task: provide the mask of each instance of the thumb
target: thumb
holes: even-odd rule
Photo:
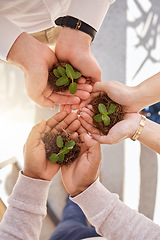
[[[81,141],[84,142],[85,145],[89,148],[98,143],[98,142],[89,135],[87,133],[83,133],[81,136]]]
[[[100,82],[96,82],[93,86],[93,92],[101,91],[105,91],[105,87],[104,83]]]

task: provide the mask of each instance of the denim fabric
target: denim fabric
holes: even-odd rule
[[[100,235],[96,233],[95,228],[92,226],[88,226],[86,220],[86,218],[84,214],[78,205],[73,202],[67,196],[67,202],[62,214],[62,218],[60,222],[57,226],[55,230],[50,238],[50,240],[80,240],[85,238],[94,237],[100,237]]]
[[[142,110],[143,113],[145,113],[147,118],[159,124],[160,124],[160,102],[157,103],[152,105]]]

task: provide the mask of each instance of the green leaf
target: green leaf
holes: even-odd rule
[[[70,77],[73,81],[75,74],[73,67],[69,64],[67,64],[65,65],[66,69],[66,73],[69,79]]]
[[[60,153],[67,154],[70,150],[71,149],[67,149],[65,146],[60,152]]]
[[[59,70],[55,69],[53,71],[54,75],[58,78],[62,77],[61,76],[58,71]]]
[[[106,112],[102,115],[107,116],[108,114],[108,112]]]
[[[66,71],[64,67],[59,66],[57,69],[61,77],[62,76],[66,76]]]
[[[69,85],[69,87],[70,93],[74,95],[77,91],[77,83],[73,82]]]
[[[111,102],[108,112],[108,114],[113,114],[114,113],[116,109],[116,105],[112,103]]]
[[[68,86],[70,84],[70,80],[69,78],[66,84],[64,84],[64,86]]]
[[[105,125],[109,125],[110,123],[110,117],[108,116],[102,116],[102,119]]]
[[[107,110],[105,106],[105,105],[100,103],[98,106],[98,109],[101,114],[105,114],[103,113],[107,112]]]
[[[102,120],[102,115],[100,114],[98,114],[94,116],[93,119],[97,122],[101,122]]]
[[[56,143],[59,148],[62,148],[64,144],[63,141],[62,137],[59,135],[58,137],[57,135]]]
[[[83,75],[79,72],[75,72],[74,79],[77,79],[81,77]]]
[[[54,154],[51,155],[49,159],[51,163],[52,162],[57,162],[59,160],[59,156],[58,155],[54,153]]]
[[[59,155],[59,161],[62,162],[63,162],[64,158],[64,154],[62,153],[60,154]]]
[[[75,141],[73,140],[71,140],[65,143],[65,147],[70,150],[75,146]]]
[[[67,76],[62,76],[64,77],[60,77],[56,82],[57,87],[58,86],[62,86],[66,84],[68,81],[68,80]]]

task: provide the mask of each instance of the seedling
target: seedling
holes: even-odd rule
[[[74,80],[79,78],[83,75],[81,73],[77,71],[75,72],[73,68],[70,64],[65,64],[65,68],[61,66],[59,66],[53,70],[54,75],[58,78],[56,82],[56,85],[59,86],[69,86],[69,90],[71,94],[75,94],[77,90],[77,84],[78,83],[74,82]]]
[[[105,105],[100,103],[98,106],[98,109],[100,113],[94,116],[94,120],[97,122],[101,122],[103,121],[105,125],[109,125],[110,123],[110,117],[107,115],[110,115],[114,113],[116,109],[116,105],[112,103],[110,105],[108,111],[107,110]]]
[[[59,149],[60,147],[60,150],[58,154],[53,153],[50,157],[50,159],[49,157],[50,162],[56,162],[58,161],[63,162],[65,155],[71,150],[72,150],[75,145],[75,141],[71,140],[67,142],[64,143],[64,142],[61,136],[59,135],[58,135],[56,140],[56,144]]]

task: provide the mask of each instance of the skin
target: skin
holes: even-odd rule
[[[68,193],[73,197],[79,194],[89,187],[97,178],[99,176],[101,164],[101,153],[100,144],[87,134],[85,130],[81,130],[85,133],[81,133],[80,137],[82,142],[80,155],[79,156],[69,167],[65,166],[62,166],[62,177],[64,185]]]
[[[69,131],[75,132],[80,126],[80,122],[77,119],[77,114],[75,113],[68,114],[64,111],[60,113],[58,113],[51,118],[47,121],[43,119],[40,123],[33,127],[24,146],[24,167],[23,174],[29,177],[34,178],[46,180],[51,180],[55,175],[58,171],[60,167],[59,165],[55,163],[51,163],[46,157],[45,146],[42,140],[41,140],[45,132],[53,132],[56,134],[64,129],[64,130]],[[78,133],[75,133],[71,135],[73,139],[77,137]]]
[[[79,133],[82,142],[80,155],[73,163],[68,166],[63,166],[61,167],[63,181],[66,189],[71,196],[75,196],[82,192],[96,180],[99,174],[101,163],[101,152],[100,145],[97,141],[93,139],[87,134],[85,129],[81,126],[76,113],[68,114],[64,111],[58,113],[51,118],[47,122],[43,119],[40,123],[33,127],[24,146],[24,167],[23,174],[28,177],[50,181],[56,174],[59,171],[60,167],[57,163],[51,163],[46,157],[45,147],[43,142],[41,139],[45,132],[53,132],[56,134],[62,129],[73,132],[72,139],[76,139]]]
[[[82,102],[80,106],[80,117],[79,119],[82,125],[86,130],[87,132],[91,133],[92,137],[96,140],[103,144],[114,144],[119,142],[127,138],[132,138],[132,137],[138,128],[140,121],[141,117],[139,113],[143,108],[156,102],[160,100],[160,88],[158,87],[160,84],[160,73],[159,73],[144,81],[140,84],[134,87],[129,87],[119,82],[110,82],[96,83],[93,87],[93,91],[91,94],[90,98]],[[121,121],[112,127],[109,132],[106,136],[102,135],[94,126],[93,121],[93,110],[91,105],[87,105],[93,98],[98,96],[105,91],[109,97],[116,102],[124,106],[126,114],[123,121]],[[147,119],[144,127],[140,136],[138,140],[145,145],[158,153],[160,152],[160,132],[159,125]]]
[[[67,61],[69,62],[88,79],[90,80],[90,86],[91,86],[96,82],[100,82],[101,80],[101,70],[98,63],[92,53],[90,47],[92,38],[87,34],[81,31],[80,31],[66,27],[63,27],[60,33],[55,49],[55,53],[57,58],[61,61]],[[69,113],[72,109],[74,110],[78,108],[80,103],[76,104],[74,102],[71,106],[66,106],[66,104],[62,104],[60,108],[61,112],[63,109]],[[80,100],[83,101],[83,99]]]
[[[7,59],[8,61],[13,63],[18,66],[23,70],[25,78],[25,85],[26,91],[29,97],[40,106],[45,107],[54,108],[55,104],[62,104],[64,105],[79,104],[81,100],[85,100],[85,99],[89,98],[89,94],[92,90],[92,86],[90,84],[86,84],[86,80],[83,78],[81,78],[78,85],[78,89],[77,93],[73,96],[67,91],[64,93],[59,93],[53,92],[48,83],[48,70],[57,62],[57,58],[54,52],[47,46],[28,34],[24,32],[24,33],[20,34],[12,46],[8,54]],[[63,54],[63,47],[61,51]]]

